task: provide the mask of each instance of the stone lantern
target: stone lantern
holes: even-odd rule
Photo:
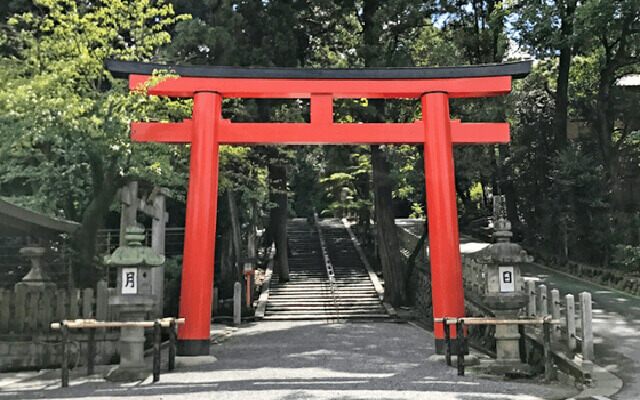
[[[118,322],[143,321],[153,309],[156,302],[160,301],[152,292],[152,269],[161,266],[165,260],[164,256],[156,253],[151,248],[141,245],[144,238],[144,229],[139,227],[130,227],[126,229],[125,245],[119,247],[109,256],[105,256],[105,262],[118,267],[117,286],[117,295],[110,297],[109,304],[116,313]],[[144,379],[150,374],[149,369],[144,366],[144,327],[122,327],[119,344],[120,365],[108,373],[105,379],[112,381],[123,382],[136,381]]]
[[[28,246],[20,249],[19,253],[29,259],[31,264],[31,268],[28,274],[24,276],[21,282],[16,285],[16,287],[24,286],[30,289],[49,290],[56,290],[56,285],[51,282],[44,269],[46,248],[41,246]]]
[[[494,236],[495,242],[476,254],[476,262],[483,264],[486,275],[486,286],[482,298],[485,305],[492,310],[497,319],[511,319],[518,318],[520,311],[527,303],[527,296],[522,288],[523,282],[520,271],[520,263],[533,261],[520,245],[510,242],[511,233],[511,223],[500,216],[494,223]],[[497,359],[489,368],[490,372],[501,374],[530,374],[530,366],[521,363],[519,345],[520,335],[517,325],[497,325],[495,334]]]

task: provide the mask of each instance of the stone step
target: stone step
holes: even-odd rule
[[[335,309],[331,310],[301,310],[283,311],[285,310],[270,311],[268,308],[265,312],[265,317],[271,315],[276,315],[281,317],[288,316],[313,316],[334,315],[347,316],[360,316],[377,315],[385,313],[383,310],[343,310],[341,309],[337,311]]]
[[[335,304],[329,303],[324,304],[317,304],[307,305],[303,304],[299,305],[276,305],[278,304],[271,305],[271,304],[266,307],[266,310],[275,311],[279,310],[286,311],[311,310],[315,310],[334,309],[336,308]],[[384,310],[384,308],[378,304],[379,305],[355,305],[342,304],[338,303],[338,309],[343,310],[347,310],[351,311],[358,310],[368,311],[373,310]]]
[[[310,320],[343,319],[361,319],[365,320],[378,319],[386,319],[391,318],[386,314],[378,314],[356,315],[329,314],[321,315],[281,315],[278,314],[274,315],[265,315],[264,320]]]
[[[333,304],[334,302],[333,296],[325,296],[327,297],[301,298],[281,298],[273,299],[267,305],[295,305],[302,304],[322,305],[326,303]],[[353,299],[344,298],[336,295],[337,300],[339,304],[351,304],[364,305],[379,304],[379,300],[377,298]]]

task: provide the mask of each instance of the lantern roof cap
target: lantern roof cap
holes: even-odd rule
[[[106,255],[104,258],[105,263],[118,266],[149,266],[153,267],[162,265],[165,260],[165,256],[157,253],[149,247],[141,245],[144,238],[144,228],[136,227],[127,228],[125,237],[127,244],[119,247],[110,255]]]

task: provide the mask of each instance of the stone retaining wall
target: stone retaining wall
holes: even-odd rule
[[[58,367],[61,365],[61,334],[36,334],[34,335],[0,335],[0,372]],[[117,360],[119,332],[102,333],[96,332],[96,364],[109,364]],[[69,337],[69,361],[72,367],[86,365],[87,357],[87,341],[88,335],[84,333],[71,333]]]

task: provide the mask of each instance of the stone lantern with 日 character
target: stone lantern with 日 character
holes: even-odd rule
[[[493,238],[495,242],[477,253],[474,260],[483,265],[486,272],[486,285],[482,299],[483,303],[491,310],[497,319],[510,319],[519,318],[520,310],[526,305],[527,297],[523,289],[523,282],[519,266],[523,263],[532,261],[532,257],[518,244],[509,242],[512,235],[510,221],[504,218],[504,198],[500,196],[494,196],[494,209],[495,217]],[[496,325],[495,337],[496,343],[496,360],[489,367],[492,373],[505,374],[530,374],[530,366],[521,362],[519,345],[520,335],[517,325]]]
[[[155,304],[162,300],[152,293],[152,268],[160,267],[165,262],[165,257],[155,252],[151,248],[141,245],[144,238],[144,228],[136,227],[129,227],[126,231],[126,244],[117,248],[111,255],[105,256],[105,262],[118,267],[117,286],[117,295],[110,297],[109,304],[115,312],[116,318],[120,322],[142,321],[153,311]],[[120,365],[108,373],[105,379],[112,381],[135,381],[145,379],[151,372],[144,366],[144,327],[122,327],[120,339]]]

